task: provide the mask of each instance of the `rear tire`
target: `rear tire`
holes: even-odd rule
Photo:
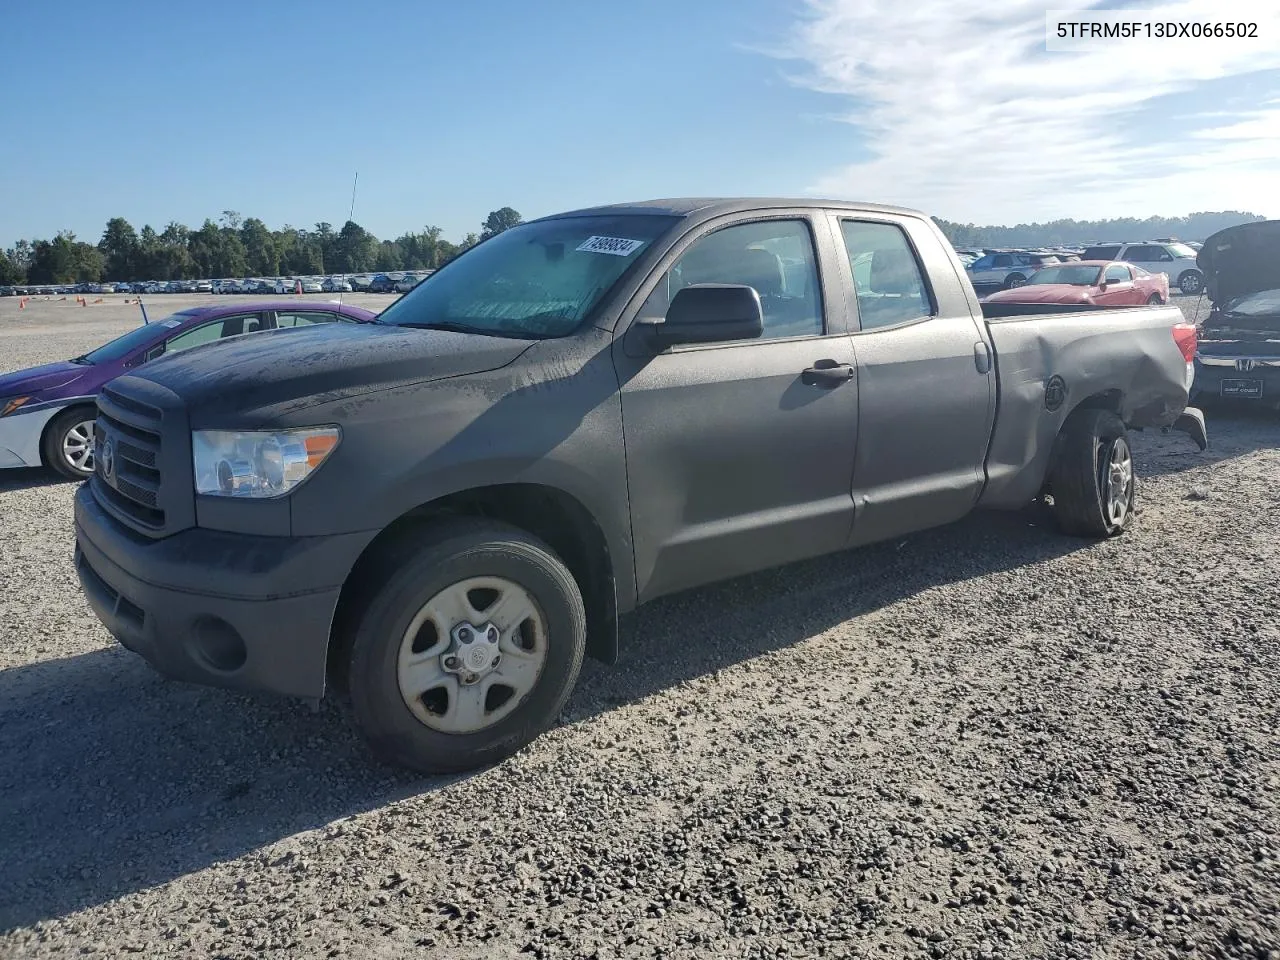
[[[1062,531],[1071,535],[1100,539],[1118,535],[1127,529],[1135,513],[1136,483],[1131,450],[1125,425],[1117,415],[1107,410],[1087,409],[1073,413],[1063,427],[1050,480],[1056,518]]]
[[[1163,305],[1164,301],[1159,294],[1152,294],[1146,299],[1146,304],[1150,306],[1159,305]]]
[[[566,567],[546,544],[513,526],[488,521],[458,520],[425,532],[422,539],[388,552],[365,582],[378,584],[359,616],[349,659],[348,682],[352,710],[369,747],[382,760],[423,773],[464,772],[502,760],[532,741],[555,722],[576,682],[585,650],[586,616],[579,587]],[[499,629],[489,658],[468,638],[485,638],[489,622]],[[505,622],[509,609],[518,609],[514,624]]]
[[[78,406],[62,411],[47,426],[41,444],[41,452],[44,463],[65,478],[73,480],[85,480],[94,473],[93,445],[96,411],[94,407]]]
[[[1189,295],[1194,295],[1199,293],[1203,286],[1203,275],[1198,271],[1190,270],[1183,273],[1178,279],[1177,284],[1182,293]]]

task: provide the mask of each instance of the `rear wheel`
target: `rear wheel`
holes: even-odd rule
[[[93,407],[76,407],[64,411],[56,416],[46,429],[42,443],[42,456],[45,464],[66,478],[80,481],[92,475],[94,468],[94,432],[96,413]]]
[[[370,583],[380,583],[361,613],[352,644],[348,675],[352,708],[366,740],[380,759],[426,773],[454,772],[477,768],[504,759],[534,739],[556,720],[578,676],[585,647],[585,610],[578,586],[565,566],[544,543],[514,527],[490,522],[460,521],[426,534],[423,540],[387,554]]]
[[[1131,450],[1124,422],[1115,414],[1107,410],[1089,409],[1075,412],[1064,425],[1050,481],[1056,518],[1063,531],[1073,535],[1096,538],[1105,538],[1121,534],[1132,521],[1136,499],[1136,481]]]
[[[1198,271],[1190,270],[1182,274],[1178,280],[1178,287],[1184,294],[1193,295],[1199,293],[1203,286],[1203,277]]]
[[[1146,303],[1148,305],[1163,305],[1164,301],[1159,294],[1152,294],[1147,298]]]
[[[1006,279],[1004,289],[1011,289],[1019,287],[1026,284],[1027,278],[1022,273],[1014,273],[1009,275]]]

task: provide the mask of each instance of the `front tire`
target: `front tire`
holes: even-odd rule
[[[1159,294],[1152,294],[1146,299],[1146,304],[1150,306],[1163,305],[1164,301]]]
[[[1193,295],[1200,293],[1203,287],[1203,277],[1198,271],[1190,270],[1183,273],[1178,280],[1178,287],[1184,294]]]
[[[1071,414],[1063,428],[1050,481],[1056,518],[1064,533],[1103,540],[1124,532],[1132,521],[1136,499],[1136,481],[1131,450],[1125,425],[1117,415],[1107,410],[1087,409]]]
[[[82,406],[68,409],[57,415],[46,428],[41,444],[44,463],[65,478],[73,480],[84,480],[94,473],[93,447],[96,412],[94,408]]]
[[[1004,289],[1013,289],[1025,285],[1027,281],[1026,276],[1020,273],[1013,273],[1007,277],[1004,285]]]
[[[573,576],[547,545],[517,528],[493,522],[463,520],[426,532],[422,540],[385,555],[369,582],[380,583],[360,614],[349,657],[348,686],[355,718],[372,751],[384,761],[428,774],[467,771],[507,758],[553,725],[576,683],[585,648],[586,622],[583,600]]]

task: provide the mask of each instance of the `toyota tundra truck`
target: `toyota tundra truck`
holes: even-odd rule
[[[952,248],[929,217],[907,209],[840,201],[732,199],[656,201],[582,209],[520,224],[462,253],[365,324],[330,324],[209,343],[116,378],[97,399],[95,472],[75,493],[75,563],[87,602],[117,640],[172,679],[315,699],[342,692],[371,749],[383,760],[428,773],[476,768],[510,755],[556,721],[587,655],[611,663],[619,656],[618,616],[660,595],[953,522],[978,508],[1014,510],[1044,496],[1066,535],[1103,538],[1122,533],[1134,518],[1135,482],[1129,430],[1173,427],[1206,444],[1203,416],[1187,405],[1197,333],[1176,307],[981,304]]]

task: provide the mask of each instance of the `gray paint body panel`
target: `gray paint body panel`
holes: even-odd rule
[[[358,326],[258,335],[245,344],[210,345],[119,379],[118,386],[165,410],[165,485],[180,524],[161,538],[193,525],[224,532],[365,542],[404,515],[453,494],[515,483],[545,487],[575,499],[594,520],[608,548],[618,612],[668,592],[953,521],[977,506],[1019,508],[1041,491],[1059,429],[1075,404],[1111,392],[1132,426],[1170,425],[1186,404],[1185,364],[1169,329],[1182,318],[1177,308],[1081,311],[987,319],[956,255],[931,219],[902,208],[824,201],[738,199],[659,201],[573,212],[678,216],[669,232],[653,241],[579,331],[562,338],[530,342],[447,332]],[[721,226],[777,217],[802,218],[812,226],[827,328],[822,336],[678,347],[656,354],[646,348],[632,321],[661,275],[694,239]],[[191,494],[189,427],[257,428],[339,424],[342,442],[326,464],[278,505],[215,503]],[[904,229],[923,267],[934,317],[863,331],[839,223],[843,217],[887,221]],[[107,550],[120,571],[139,576],[145,539],[114,511],[83,512],[84,535]],[[829,390],[803,383],[802,371],[823,360],[851,366],[853,376]],[[315,692],[316,664],[308,663],[305,683],[273,673],[244,685]],[[341,560],[313,573],[317,588],[343,582],[355,556],[338,551]],[[1056,373],[1068,384],[1062,408],[1046,410],[1045,385]],[[223,573],[211,559],[208,588],[213,594]],[[307,649],[324,649],[328,636],[309,640]],[[165,608],[176,623],[183,611]]]

